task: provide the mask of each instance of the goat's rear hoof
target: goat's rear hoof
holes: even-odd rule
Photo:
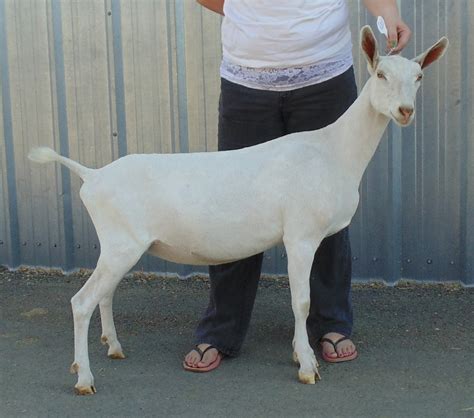
[[[306,384],[314,384],[321,379],[319,373],[319,372],[308,374],[300,372],[298,374],[299,380],[301,383]]]
[[[107,336],[102,335],[101,339],[101,343],[104,345],[109,345],[108,353],[107,354],[109,358],[114,359],[125,359],[126,357],[123,353],[121,346],[119,342],[115,340],[115,342],[110,342]]]
[[[75,393],[82,396],[85,395],[92,395],[96,393],[96,391],[95,386],[91,385],[92,386],[75,386]]]
[[[108,353],[108,357],[112,359],[116,359],[121,360],[126,358],[126,357],[121,350],[118,352]]]

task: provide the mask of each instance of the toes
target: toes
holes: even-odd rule
[[[355,346],[351,343],[348,344],[340,347],[338,351],[338,356],[341,357],[347,357],[353,354],[355,350]]]
[[[215,362],[219,354],[218,350],[213,348],[209,350],[208,350],[198,364],[198,367],[206,367]]]
[[[338,356],[341,357],[345,357],[349,355],[349,347],[347,346],[341,346],[339,350],[338,351]]]
[[[200,361],[200,356],[194,351],[192,351],[186,355],[185,360],[186,364],[193,367]]]
[[[338,353],[335,352],[333,348],[330,344],[325,342],[324,344],[323,342],[323,351],[327,357],[334,358],[338,357]]]
[[[346,358],[352,356],[356,352],[356,348],[354,344],[351,340],[347,339],[343,340],[336,345],[336,351],[334,351],[334,347],[329,343],[323,342],[322,350],[324,354],[327,358],[334,359],[340,358],[341,359]],[[340,339],[344,337],[342,334],[334,333],[328,333],[323,336],[329,339],[335,343]]]
[[[219,350],[212,348],[205,352],[203,357],[195,350],[190,351],[185,357],[184,362],[189,366],[195,368],[202,368],[206,367],[210,365],[216,361],[219,355]],[[209,346],[209,344],[201,344],[197,346],[201,351],[205,351]]]

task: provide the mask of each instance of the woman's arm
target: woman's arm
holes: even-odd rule
[[[224,4],[224,0],[197,0],[198,3],[204,7],[210,10],[219,14],[224,15],[223,8]]]
[[[396,0],[364,0],[364,4],[371,14],[375,16],[382,16],[385,21],[388,33],[387,48],[389,49],[393,48],[394,53],[400,52],[407,44],[411,36],[411,31],[407,25],[403,21],[400,16]]]

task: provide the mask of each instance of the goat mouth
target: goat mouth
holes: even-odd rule
[[[414,118],[414,114],[411,115],[407,118],[400,118],[396,116],[391,112],[390,113],[391,115],[393,120],[399,125],[404,127],[410,125]]]

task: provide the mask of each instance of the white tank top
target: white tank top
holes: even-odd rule
[[[345,0],[224,0],[224,16],[222,27],[223,60],[232,64],[253,68],[287,68],[336,62],[351,58],[352,48],[348,7]]]

